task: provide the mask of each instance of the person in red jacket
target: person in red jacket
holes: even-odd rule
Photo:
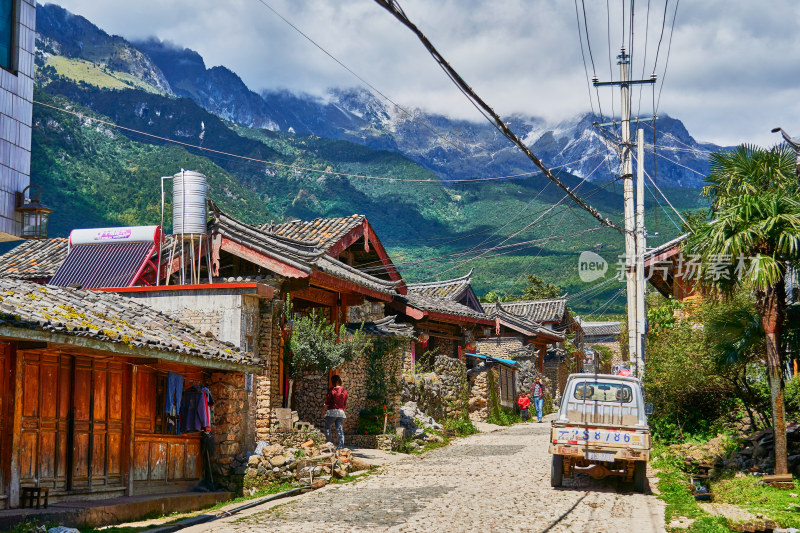
[[[529,418],[529,408],[531,403],[529,398],[527,394],[523,391],[520,395],[518,399],[518,404],[520,408],[521,417],[524,422],[527,422]]]
[[[343,422],[346,417],[345,411],[347,402],[347,392],[343,387],[340,375],[334,375],[331,380],[333,386],[328,393],[326,397],[323,409],[323,413],[325,418],[325,428],[327,441],[332,442],[331,426],[335,425],[338,438],[338,448],[344,448],[344,442]]]

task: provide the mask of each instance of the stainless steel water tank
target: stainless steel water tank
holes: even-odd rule
[[[203,174],[193,171],[183,171],[173,175],[173,234],[206,234],[207,206],[206,202],[207,192],[207,178]]]

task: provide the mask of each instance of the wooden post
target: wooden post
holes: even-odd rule
[[[13,392],[13,414],[11,432],[11,454],[8,497],[9,508],[15,508],[19,507],[20,501],[20,467],[19,458],[21,435],[22,404],[24,379],[23,372],[23,363],[22,358],[17,351],[15,342],[10,348],[11,364],[13,371],[12,383],[14,384]]]
[[[135,436],[136,414],[137,377],[138,373],[138,367],[134,364],[130,373],[130,414],[128,422],[129,424],[128,447],[128,480],[127,495],[131,497],[134,493],[134,458]]]
[[[539,373],[544,374],[544,361],[546,354],[547,349],[546,345],[539,346],[538,361],[538,365],[537,365]]]

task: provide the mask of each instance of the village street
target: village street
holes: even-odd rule
[[[557,489],[550,488],[550,455],[546,452],[550,423],[531,423],[460,439],[446,447],[431,451],[422,456],[409,456],[382,468],[381,472],[355,483],[329,486],[293,499],[269,503],[217,521],[185,530],[194,533],[212,530],[216,533],[252,531],[299,532],[327,530],[369,532],[377,531],[410,532],[499,532],[513,531],[536,532],[629,532],[664,531],[663,503],[654,496],[633,493],[631,487],[613,480],[595,481],[583,475],[577,481],[565,480],[565,487]]]

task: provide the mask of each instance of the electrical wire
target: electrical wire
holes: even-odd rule
[[[672,38],[674,34],[674,29],[675,23],[677,16],[677,12],[680,0],[676,0],[675,5],[671,26],[670,35],[668,43],[667,54],[665,62],[664,70],[661,78],[661,82],[655,108],[655,113],[656,115],[660,106],[660,101],[666,75],[668,67],[671,48]]]
[[[150,138],[186,147],[241,160],[284,168],[335,176],[396,182],[409,182],[438,184],[445,183],[462,183],[503,180],[540,174],[538,171],[495,177],[438,180],[437,178],[419,179],[364,175],[339,172],[317,169],[244,156],[168,138],[127,127],[102,119],[42,102],[34,99],[33,103],[87,120]],[[552,167],[552,169],[562,168],[581,161],[599,153],[600,151],[572,162]]]
[[[494,111],[472,88],[439,52],[422,32],[407,16],[396,0],[375,0],[376,3],[385,9],[410,30],[415,34],[440,67],[456,86],[467,98],[470,103],[502,134],[515,145],[552,181],[560,188],[576,203],[589,213],[602,224],[621,232],[625,231],[618,227],[609,219],[604,217],[594,208],[587,204],[549,170],[533,152],[510,130],[508,126]]]
[[[401,106],[349,67],[319,44],[280,13],[264,0],[256,0],[267,8],[284,22],[340,66],[377,94],[392,104],[398,109],[407,117],[420,123],[424,126],[436,136],[460,152],[466,155],[465,151],[439,132],[427,121]]]

